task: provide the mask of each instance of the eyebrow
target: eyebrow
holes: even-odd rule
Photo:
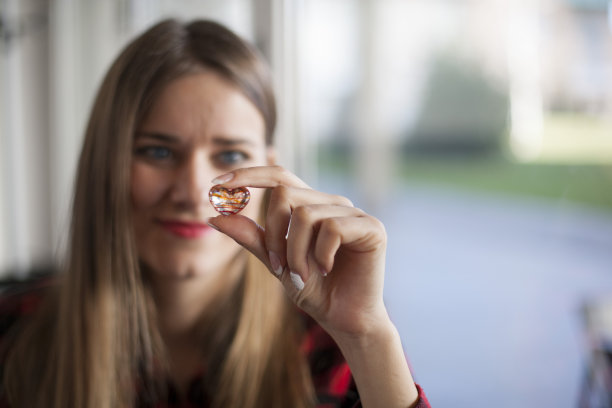
[[[254,146],[255,144],[250,140],[237,137],[227,136],[219,136],[212,139],[212,143],[217,145],[226,146],[245,145],[249,145]]]
[[[160,133],[141,132],[137,132],[136,135],[136,139],[143,138],[147,138],[154,139],[165,142],[176,144],[178,144],[180,141],[176,136]]]
[[[212,143],[220,146],[227,147],[239,145],[246,145],[255,146],[255,143],[251,140],[238,137],[228,136],[218,136],[211,139]],[[150,132],[136,132],[136,139],[143,138],[148,138],[170,143],[174,144],[178,144],[181,142],[180,138],[175,136],[162,133]]]

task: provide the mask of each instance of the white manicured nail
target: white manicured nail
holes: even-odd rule
[[[219,227],[218,227],[210,222],[210,220],[208,220],[207,223],[208,226],[218,231],[220,231]]]
[[[234,174],[232,173],[226,173],[226,174],[219,176],[212,180],[212,183],[215,184],[222,184],[227,182],[234,178]]]
[[[298,291],[300,291],[304,288],[305,284],[300,275],[291,271],[290,274],[290,278],[295,287]]]
[[[274,273],[277,277],[280,277],[282,273],[283,269],[282,265],[281,265],[279,257],[273,252],[269,250],[269,257],[270,263]]]

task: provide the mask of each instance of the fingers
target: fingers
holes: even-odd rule
[[[306,282],[309,278],[312,270],[325,276],[330,270],[333,263],[333,257],[339,246],[340,245],[336,245],[332,253],[321,252],[323,257],[314,256],[314,265],[309,264],[308,258],[312,248],[317,248],[314,244],[318,239],[319,232],[328,219],[341,218],[357,218],[363,216],[363,212],[357,208],[334,205],[310,205],[297,207],[291,215],[291,222],[287,236],[286,244],[287,268],[292,272],[300,276]],[[326,261],[325,266],[330,265],[329,269],[323,269],[321,261]],[[332,262],[328,262],[331,255]],[[330,237],[325,239],[330,241]]]
[[[383,224],[377,219],[362,212],[361,215],[356,217],[339,217],[327,218],[321,222],[313,251],[313,256],[322,269],[322,274],[328,273],[333,269],[335,256],[341,245],[352,251],[363,253],[376,250],[386,245],[386,233]]]
[[[266,231],[249,218],[240,215],[220,216],[209,219],[209,224],[232,238],[239,244],[251,252],[276,274],[291,297],[295,301],[299,300],[313,273],[324,276],[333,271],[341,247],[356,254],[383,249],[386,243],[386,235],[383,224],[375,218],[366,214],[361,210],[353,207],[320,205],[299,206],[293,213],[286,242],[286,266],[280,269],[280,273],[276,272],[273,260],[269,256],[265,243]],[[364,266],[355,264],[347,269],[353,271]]]
[[[267,212],[265,230],[254,222],[241,216],[217,217],[213,222],[218,228],[257,256],[283,283],[286,289],[291,287],[299,293],[304,287],[313,272],[322,275],[332,272],[337,255],[342,246],[357,251],[367,251],[380,248],[386,241],[386,235],[381,223],[358,209],[345,197],[327,194],[313,190],[295,175],[279,166],[262,166],[238,169],[220,176],[213,180],[213,184],[221,184],[227,188],[246,186],[272,189]],[[353,270],[353,267],[347,269],[343,260],[341,270]]]
[[[212,180],[212,184],[221,184],[227,188],[233,188],[243,186],[249,187],[270,188],[276,187],[282,185],[300,188],[308,188],[310,187],[295,175],[289,171],[280,166],[258,166],[256,167],[242,168],[219,176]]]
[[[240,245],[251,252],[271,270],[274,271],[272,264],[267,257],[264,238],[265,231],[256,223],[247,217],[239,215],[232,215],[230,216],[221,216],[213,217],[208,220],[208,225],[232,238]],[[278,278],[291,298],[297,300],[301,291],[304,287],[304,281],[298,274],[290,272],[285,269],[285,273],[280,274],[276,274]]]
[[[279,186],[274,188],[271,195],[266,218],[266,244],[274,271],[278,275],[284,265],[286,266],[286,255],[287,242],[286,238],[292,218],[292,213],[303,206],[308,206],[312,203],[318,203],[318,205],[331,205],[352,207],[352,203],[347,198],[340,196],[327,194],[310,189],[296,188],[291,188],[284,186]]]

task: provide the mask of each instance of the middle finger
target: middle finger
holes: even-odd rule
[[[358,208],[335,205],[317,204],[297,207],[293,212],[286,242],[287,247],[286,251],[287,261],[287,265],[290,271],[296,273],[301,276],[305,283],[308,279],[312,268],[323,273],[322,265],[324,260],[314,258],[318,265],[309,265],[307,259],[321,222],[328,218],[353,216],[358,217],[363,216],[363,212]]]
[[[345,197],[323,193],[318,191],[306,188],[294,188],[283,186],[278,186],[272,190],[266,218],[265,231],[266,229],[265,243],[272,259],[275,255],[280,263],[275,267],[281,267],[286,265],[286,239],[293,211],[300,206],[316,204],[333,205],[348,207],[352,207],[352,203]]]

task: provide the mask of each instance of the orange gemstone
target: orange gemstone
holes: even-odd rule
[[[209,199],[215,210],[224,215],[231,215],[240,212],[248,203],[250,199],[250,193],[248,189],[244,187],[240,187],[231,189],[226,188],[219,185],[214,185],[209,192]]]

